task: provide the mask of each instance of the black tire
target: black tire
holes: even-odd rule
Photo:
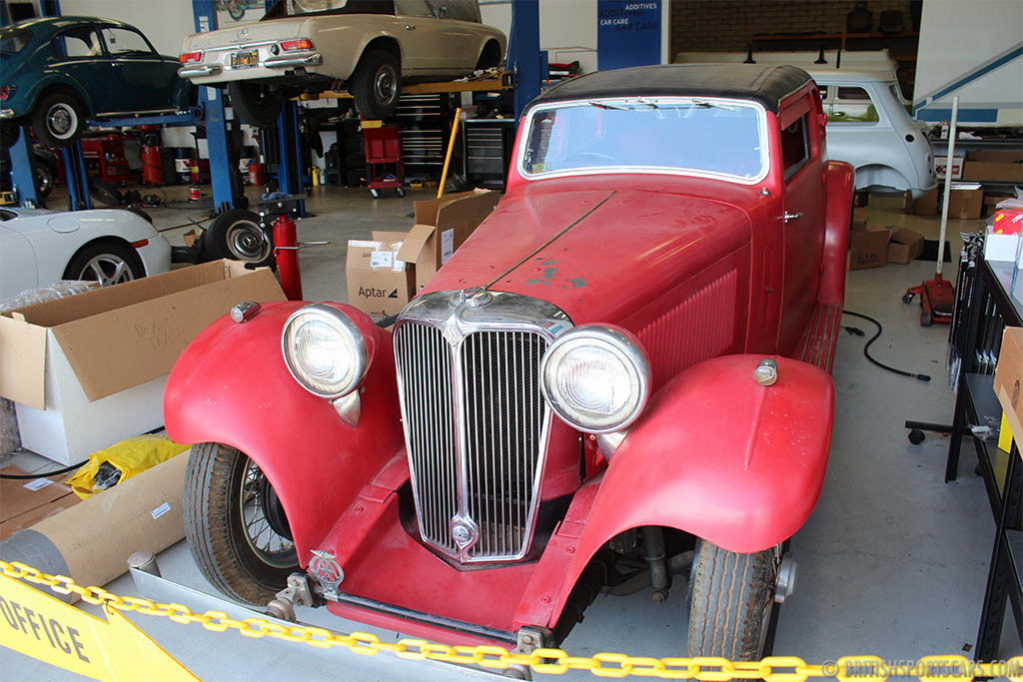
[[[19,137],[21,125],[11,122],[6,122],[0,125],[0,149],[8,149],[16,143]]]
[[[363,55],[355,72],[351,89],[357,110],[367,119],[386,119],[392,114],[399,100],[401,81],[401,75],[399,59],[389,51],[381,49],[371,49]]]
[[[54,168],[47,164],[35,159],[33,163],[34,167],[36,192],[38,200],[44,200],[51,194],[56,181],[56,173]]]
[[[33,129],[44,147],[68,147],[80,137],[85,127],[86,109],[76,96],[63,92],[45,94],[36,104],[32,117]]]
[[[922,430],[918,429],[912,429],[908,435],[908,439],[912,444],[917,445],[921,443],[925,440],[925,434]]]
[[[183,502],[185,532],[193,557],[204,576],[224,594],[243,603],[266,605],[286,584],[288,575],[299,567],[282,508],[265,476],[245,454],[236,449],[213,443],[193,445],[186,470]],[[261,512],[264,523],[255,539],[250,537],[243,515],[250,514],[249,527]],[[277,544],[278,550],[256,548],[253,543],[264,537]]]
[[[116,186],[111,183],[92,177],[88,180],[90,194],[92,198],[108,206],[120,206],[123,202],[123,198]]]
[[[285,97],[280,90],[256,82],[229,82],[227,89],[232,107],[236,115],[245,123],[258,128],[265,128],[274,124],[280,116]]]
[[[202,235],[204,256],[210,260],[225,258],[241,261],[259,266],[270,265],[273,261],[273,251],[272,238],[261,229],[259,216],[253,212],[241,209],[236,209],[226,212],[217,217]]]
[[[146,274],[144,266],[136,250],[129,244],[112,240],[98,240],[90,243],[81,248],[70,261],[64,272],[63,279],[74,280],[99,281],[103,287],[143,278]]]
[[[718,656],[734,661],[759,661],[763,656],[773,606],[779,556],[775,548],[747,555],[731,552],[699,539],[690,580],[690,612],[688,638],[688,656]]]

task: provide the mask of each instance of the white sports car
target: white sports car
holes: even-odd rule
[[[261,128],[273,124],[280,112],[283,100],[303,92],[319,92],[345,85],[353,94],[358,112],[371,119],[387,118],[396,106],[402,81],[461,77],[479,69],[497,67],[503,59],[507,41],[503,32],[482,24],[477,0],[287,0],[286,6],[282,0],[259,23],[190,35],[184,40],[178,74],[201,86],[227,87],[235,113],[245,122]]]
[[[101,209],[71,212],[61,212],[37,209],[3,208],[0,212],[0,300],[12,297],[30,288],[48,285],[60,280],[95,280],[106,286],[168,271],[171,260],[171,246],[146,219],[130,211]]]

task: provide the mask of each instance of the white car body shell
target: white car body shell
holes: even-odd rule
[[[856,190],[874,187],[892,188],[901,191],[910,190],[916,198],[937,185],[933,170],[933,151],[920,123],[912,119],[906,109],[894,76],[888,72],[877,72],[833,70],[808,70],[821,89],[825,113],[829,115],[826,130],[829,158],[851,163],[856,171]],[[839,94],[867,92],[870,101],[855,97],[840,97]]]
[[[84,246],[99,239],[114,239],[129,245],[140,244],[134,247],[144,265],[146,276],[168,271],[170,267],[171,246],[147,221],[130,211],[107,209],[66,212],[32,209],[0,209],[0,214],[8,219],[0,221],[0,300],[12,297],[28,289],[51,284],[64,278],[65,270],[74,256]]]
[[[372,41],[380,38],[396,40],[401,53],[401,72],[403,80],[415,78],[452,78],[466,75],[474,70],[488,42],[496,41],[503,57],[507,38],[497,29],[476,22],[444,18],[395,14],[312,14],[263,21],[232,28],[190,35],[183,41],[182,54],[202,52],[201,61],[184,64],[178,74],[200,85],[213,85],[246,80],[279,79],[303,68],[305,75],[318,75],[337,81],[348,81],[352,76],[366,47]],[[232,67],[232,55],[257,52],[256,66]],[[282,41],[310,39],[313,49],[287,52],[281,48]]]

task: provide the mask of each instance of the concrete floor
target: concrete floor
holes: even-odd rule
[[[884,362],[934,376],[929,384],[889,374],[868,363],[861,353],[864,338],[841,333],[834,372],[837,410],[828,476],[817,510],[792,540],[792,555],[800,562],[796,591],[780,611],[774,652],[820,663],[846,655],[874,654],[889,660],[915,659],[928,654],[962,654],[972,658],[994,529],[981,480],[973,474],[973,456],[963,456],[958,482],[943,483],[947,439],[932,434],[916,447],[907,441],[903,420],[949,421],[954,400],[946,375],[947,327],[920,328],[918,308],[901,303],[902,292],[933,274],[933,263],[920,262],[848,273],[846,309],[871,315],[884,323],[885,333],[871,349]],[[342,651],[327,652],[269,640],[251,640],[232,633],[210,633],[197,626],[181,626],[158,619],[135,617],[137,623],[203,680],[270,680],[490,679],[487,673],[407,662],[384,656],[369,658]],[[431,198],[429,192],[410,192],[406,198],[371,199],[367,191],[318,188],[308,203],[313,216],[299,223],[299,239],[305,241],[330,240],[332,245],[300,252],[306,299],[346,300],[344,265],[347,239],[369,239],[371,229],[398,230],[410,228],[413,200]],[[685,652],[684,586],[674,589],[665,605],[654,605],[646,592],[624,598],[601,596],[563,645],[570,653],[625,652],[633,655],[674,656]],[[874,199],[868,211],[870,225],[907,226],[935,239],[938,220],[901,215],[901,199]],[[184,541],[159,555],[164,577],[216,595],[196,569]],[[74,676],[1,648],[0,665],[6,679],[65,680]],[[201,216],[198,211],[185,203],[151,212],[158,228],[170,228]],[[344,632],[370,629],[334,618],[324,611],[303,610],[305,621]],[[1007,620],[1000,657],[1020,656],[1023,650]],[[953,259],[959,252],[958,230],[975,230],[979,223],[955,220],[950,224]],[[137,593],[127,575],[107,586],[117,594]],[[53,467],[21,454],[14,463],[37,471]],[[869,323],[847,316],[843,324],[874,333]],[[182,243],[183,228],[166,232],[172,243]],[[188,604],[197,611],[206,608],[198,595]],[[586,672],[568,678],[593,679]],[[393,641],[397,634],[377,632]]]

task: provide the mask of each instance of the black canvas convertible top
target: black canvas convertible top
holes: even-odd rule
[[[781,100],[811,80],[809,74],[798,67],[751,64],[669,64],[665,65],[637,67],[593,73],[564,81],[550,88],[533,100],[533,104],[570,100],[639,96],[673,96],[722,97],[754,100],[776,114]]]

